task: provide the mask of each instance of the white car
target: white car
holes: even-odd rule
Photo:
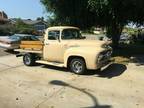
[[[10,50],[16,49],[19,48],[20,42],[23,40],[31,40],[35,41],[40,40],[36,37],[38,36],[23,34],[15,34],[11,36],[0,37],[0,47]]]

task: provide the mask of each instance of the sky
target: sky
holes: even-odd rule
[[[44,8],[40,2],[40,0],[1,0],[0,3],[0,11],[4,11],[8,16],[10,18],[15,18],[30,19],[36,19],[38,17],[42,17],[42,16],[46,18],[47,13],[45,12]]]

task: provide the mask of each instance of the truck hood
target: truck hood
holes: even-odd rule
[[[94,40],[69,40],[67,44],[69,47],[103,47],[104,45],[108,45],[109,43],[104,41]]]

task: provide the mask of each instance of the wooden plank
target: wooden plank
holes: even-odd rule
[[[38,49],[42,50],[43,49],[43,45],[27,45],[21,44],[20,47],[22,49]]]
[[[40,41],[21,41],[22,46],[23,44],[26,45],[42,45],[44,44]]]

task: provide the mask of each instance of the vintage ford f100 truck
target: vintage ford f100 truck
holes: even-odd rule
[[[23,56],[23,61],[25,65],[30,66],[35,64],[36,63],[51,65],[60,67],[64,67],[68,68],[73,72],[77,74],[84,74],[87,68],[88,69],[96,70],[99,69],[108,64],[111,57],[112,51],[112,49],[107,42],[96,40],[88,40],[81,36],[81,34],[79,28],[75,27],[67,26],[57,26],[55,27],[51,27],[46,30],[44,36],[44,41],[22,41],[20,47],[20,49],[16,49],[16,51],[21,52],[16,56]]]

